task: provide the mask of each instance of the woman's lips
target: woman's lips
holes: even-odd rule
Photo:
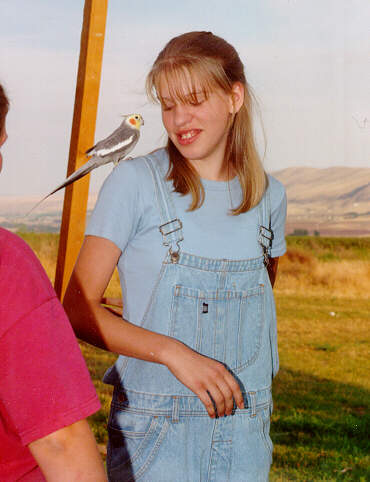
[[[200,129],[191,129],[193,130],[182,131],[176,134],[178,142],[181,145],[188,145],[194,142],[198,137],[201,131]]]

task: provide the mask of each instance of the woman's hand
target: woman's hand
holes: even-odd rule
[[[202,355],[192,350],[177,340],[173,339],[173,343],[170,343],[163,358],[163,362],[178,380],[196,394],[202,402],[211,418],[218,416],[231,415],[234,405],[234,399],[236,404],[241,409],[245,408],[242,395],[239,384],[233,375],[227,370],[223,364],[215,360]]]

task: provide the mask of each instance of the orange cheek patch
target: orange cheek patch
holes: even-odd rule
[[[128,121],[133,125],[136,125],[136,121],[132,118]]]

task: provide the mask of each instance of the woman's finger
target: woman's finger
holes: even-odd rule
[[[231,415],[234,407],[234,404],[233,393],[227,382],[223,379],[217,381],[217,383],[218,387],[223,395],[224,399],[225,409],[225,415]]]
[[[206,391],[202,391],[196,395],[198,396],[198,397],[201,401],[205,407],[208,413],[208,414],[211,418],[215,418],[216,414],[214,404],[208,392]]]
[[[235,402],[239,409],[244,409],[244,403],[243,396],[241,391],[240,386],[236,379],[230,372],[226,370],[226,375],[225,373],[224,378],[226,382],[230,388],[232,392],[232,395],[235,401]]]
[[[208,391],[215,405],[218,417],[223,417],[225,414],[225,407],[226,409],[225,399],[224,395],[218,386],[214,384],[208,388]]]

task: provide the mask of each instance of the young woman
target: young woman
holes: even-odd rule
[[[285,252],[284,229],[286,203],[283,186],[263,171],[253,139],[251,98],[240,59],[234,48],[225,41],[209,32],[191,32],[172,39],[158,56],[147,79],[148,93],[160,102],[164,127],[169,135],[167,147],[140,158],[120,164],[105,182],[87,230],[87,234],[65,297],[65,305],[78,336],[91,343],[121,355],[103,380],[115,386],[109,423],[109,439],[107,463],[110,481],[255,481],[268,479],[272,450],[269,429],[272,406],[271,381],[278,368],[275,312],[272,291],[279,256]],[[123,321],[101,305],[101,300],[116,265],[120,273],[123,301]]]

